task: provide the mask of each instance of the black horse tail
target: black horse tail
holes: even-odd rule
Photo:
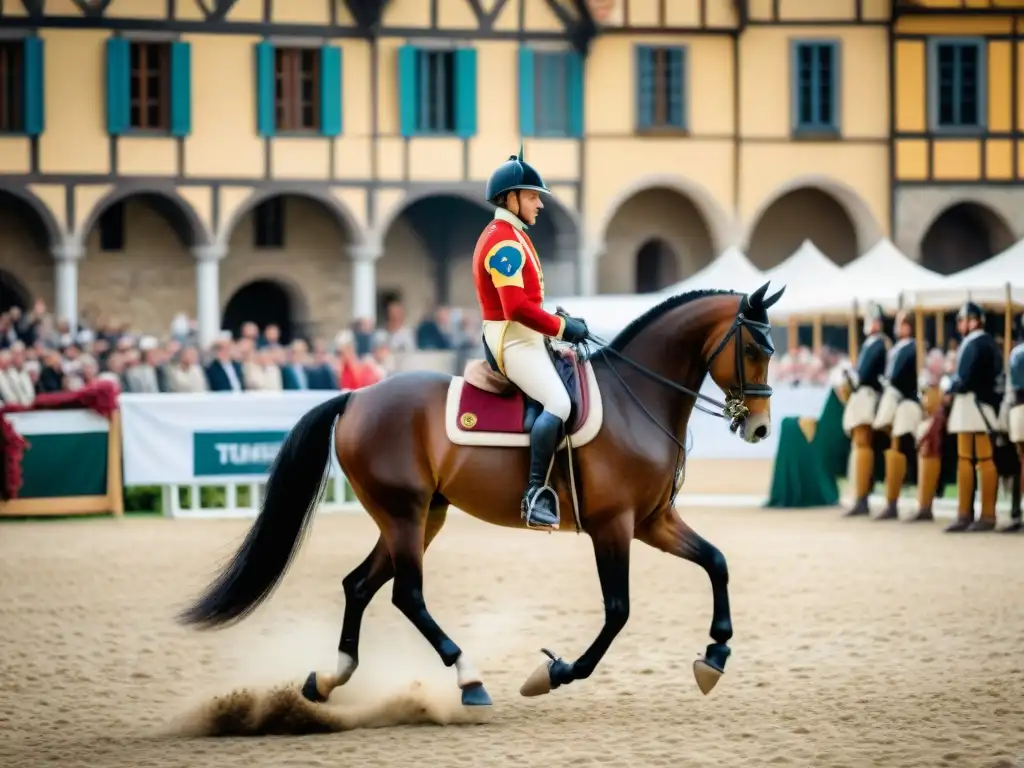
[[[238,551],[198,601],[178,616],[179,622],[206,628],[226,626],[243,619],[269,597],[286,571],[312,521],[313,513],[325,493],[330,470],[331,435],[335,419],[344,413],[351,395],[346,392],[319,405],[304,415],[287,435],[269,472],[261,510]]]

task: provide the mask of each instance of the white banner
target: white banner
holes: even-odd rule
[[[295,391],[274,393],[124,394],[119,398],[122,413],[124,485],[166,485],[262,482],[286,434],[308,410],[339,393],[335,391]],[[694,410],[686,443],[692,459],[773,459],[777,445],[778,425],[785,416],[819,416],[829,391],[819,387],[777,388],[772,398],[773,434],[757,445],[746,444],[730,432],[725,421]],[[709,382],[702,392],[720,401],[722,393]]]
[[[122,394],[119,399],[122,415],[124,482],[126,486],[140,485],[205,484],[258,482],[264,478],[285,435],[306,412],[327,399],[338,395],[338,391],[291,391],[281,392],[168,394]]]

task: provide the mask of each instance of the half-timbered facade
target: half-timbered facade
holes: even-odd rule
[[[38,294],[68,317],[104,313],[148,331],[162,331],[178,310],[197,315],[204,339],[249,317],[328,333],[354,317],[374,317],[385,301],[399,296],[414,317],[439,301],[462,306],[474,300],[468,256],[490,212],[481,198],[488,173],[521,145],[555,192],[532,235],[542,256],[548,293],[624,293],[659,289],[703,267],[727,246],[738,245],[761,267],[772,267],[808,237],[840,264],[852,259],[889,233],[905,248],[934,261],[928,233],[946,201],[969,200],[977,207],[1012,200],[1018,168],[1017,34],[1023,23],[999,0],[990,9],[937,12],[887,0],[77,0],[2,0],[0,9],[0,303],[23,303]],[[973,108],[964,94],[971,60],[988,72]],[[981,48],[931,42],[946,29],[987,41]],[[963,238],[977,235],[969,220],[953,217]],[[931,90],[952,70],[955,84]],[[1003,242],[991,234],[981,251]]]

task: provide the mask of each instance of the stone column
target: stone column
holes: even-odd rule
[[[72,333],[77,332],[78,322],[78,263],[84,255],[84,246],[76,242],[65,242],[53,247],[51,251],[55,261],[55,309],[57,318],[67,320]]]
[[[377,319],[376,261],[382,256],[382,248],[375,244],[364,244],[351,247],[349,251],[352,262],[352,319],[368,318],[375,327]]]
[[[577,282],[579,294],[583,296],[593,296],[598,294],[598,263],[604,251],[604,243],[582,242],[578,250]]]
[[[221,260],[227,255],[227,246],[222,244],[195,246],[192,250],[196,262],[196,310],[198,343],[204,347],[210,345],[216,338],[221,329],[220,292],[219,271]]]

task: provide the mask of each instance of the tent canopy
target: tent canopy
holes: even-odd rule
[[[854,298],[860,303],[871,301],[879,304],[886,310],[892,311],[900,308],[901,294],[905,305],[911,305],[916,295],[923,291],[938,289],[946,285],[947,278],[922,266],[905,255],[887,238],[883,238],[865,254],[842,268],[843,288],[850,294],[845,306]]]
[[[930,290],[917,292],[917,301],[923,309],[947,309],[956,308],[969,299],[983,304],[996,305],[1004,304],[1007,297],[1007,284],[1009,284],[1011,299],[1014,304],[1024,304],[1024,239],[1000,253],[972,267],[944,277],[942,285]]]
[[[734,290],[747,293],[754,291],[765,281],[764,273],[755,267],[739,249],[733,246],[724,251],[720,256],[695,274],[661,292],[667,296],[695,290],[706,290],[711,289]]]
[[[849,311],[853,298],[845,288],[842,270],[810,241],[806,239],[793,254],[781,263],[764,274],[764,278],[771,281],[771,291],[776,291],[786,285],[786,292],[772,311],[773,318],[783,318],[799,315],[809,315]]]

